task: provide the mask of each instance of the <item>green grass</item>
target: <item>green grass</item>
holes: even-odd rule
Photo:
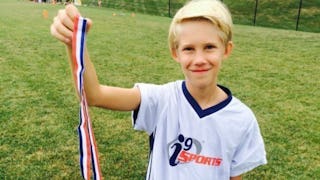
[[[256,26],[270,27],[277,28],[295,30],[296,28],[297,19],[300,0],[286,0],[288,1],[280,0],[259,0],[258,3],[256,21]],[[173,16],[178,9],[189,0],[102,0],[102,6],[112,8],[127,10],[133,12],[141,12],[149,14],[164,16]],[[307,1],[303,1],[300,16],[298,30],[312,32],[320,32],[320,0],[309,0]],[[253,21],[256,3],[256,0],[222,0],[229,8],[233,16],[234,24],[254,25]],[[91,6],[97,6],[97,1],[93,0],[82,0],[82,3]]]
[[[50,35],[49,28],[53,17],[62,6],[56,6],[32,3],[27,1],[2,0],[0,4],[0,85],[0,179],[80,179],[78,160],[78,137],[76,129],[78,124],[78,105],[66,57],[64,46]],[[220,83],[230,87],[234,94],[251,107],[256,113],[265,142],[268,158],[268,165],[260,167],[245,175],[245,179],[315,179],[320,176],[320,123],[320,97],[319,34],[248,26],[235,25],[235,48],[231,57],[226,61],[220,74]],[[81,7],[83,15],[91,18],[94,23],[88,38],[88,47],[99,76],[101,83],[131,88],[135,82],[144,82],[163,83],[183,78],[178,66],[169,56],[166,39],[170,18],[137,14],[135,18],[124,12],[105,8]],[[129,112],[117,112],[95,108],[90,110],[98,146],[103,175],[108,179],[144,179],[147,165],[148,147],[148,138],[146,134],[132,130]],[[50,19],[43,19],[42,10],[48,10]],[[118,16],[111,16],[115,12]]]

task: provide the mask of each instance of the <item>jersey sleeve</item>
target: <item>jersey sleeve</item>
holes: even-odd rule
[[[158,117],[159,100],[161,95],[161,85],[148,84],[142,83],[138,83],[134,86],[139,88],[141,95],[141,100],[140,105],[138,109],[132,112],[132,121],[134,129],[137,130],[145,131],[150,135],[154,130],[157,123]]]
[[[266,156],[266,154],[264,144],[256,118],[252,114],[252,120],[243,138],[236,151],[233,159],[231,163],[231,177],[237,176],[247,172],[259,166],[267,163]]]

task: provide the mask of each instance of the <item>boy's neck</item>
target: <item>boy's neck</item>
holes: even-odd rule
[[[209,87],[205,88],[193,88],[189,86],[188,87],[188,83],[186,83],[186,86],[188,90],[191,95],[196,101],[203,110],[209,108],[218,104],[227,99],[228,95],[219,87],[215,84]]]

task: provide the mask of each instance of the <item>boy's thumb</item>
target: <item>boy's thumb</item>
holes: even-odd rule
[[[92,20],[90,18],[86,18],[87,22],[87,23],[86,27],[87,25],[86,29],[87,34],[88,33],[92,26]]]

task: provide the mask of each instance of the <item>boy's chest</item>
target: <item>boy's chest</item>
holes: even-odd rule
[[[224,175],[229,173],[231,161],[236,149],[236,140],[225,136],[229,136],[226,130],[221,130],[221,124],[215,122],[215,119],[200,119],[190,114],[179,113],[176,111],[175,115],[167,116],[163,122],[163,124],[158,126],[156,132],[156,138],[154,147],[157,149],[155,155],[163,154],[162,158],[163,162],[169,171],[179,172],[179,177],[182,176],[180,172],[184,172],[192,178],[192,174],[202,174],[207,176],[205,177],[215,177],[219,174]],[[207,121],[212,121],[210,122],[199,122],[202,120]]]
[[[169,108],[163,119],[159,122],[163,123],[157,126],[157,134],[164,137],[157,137],[162,139],[168,155],[170,164],[174,166],[181,163],[194,163],[198,165],[209,166],[220,166],[222,161],[231,161],[233,155],[242,137],[242,131],[234,125],[230,124],[233,121],[227,118],[222,118],[223,116],[212,115],[201,118],[190,108],[185,108],[178,110],[173,108]]]

